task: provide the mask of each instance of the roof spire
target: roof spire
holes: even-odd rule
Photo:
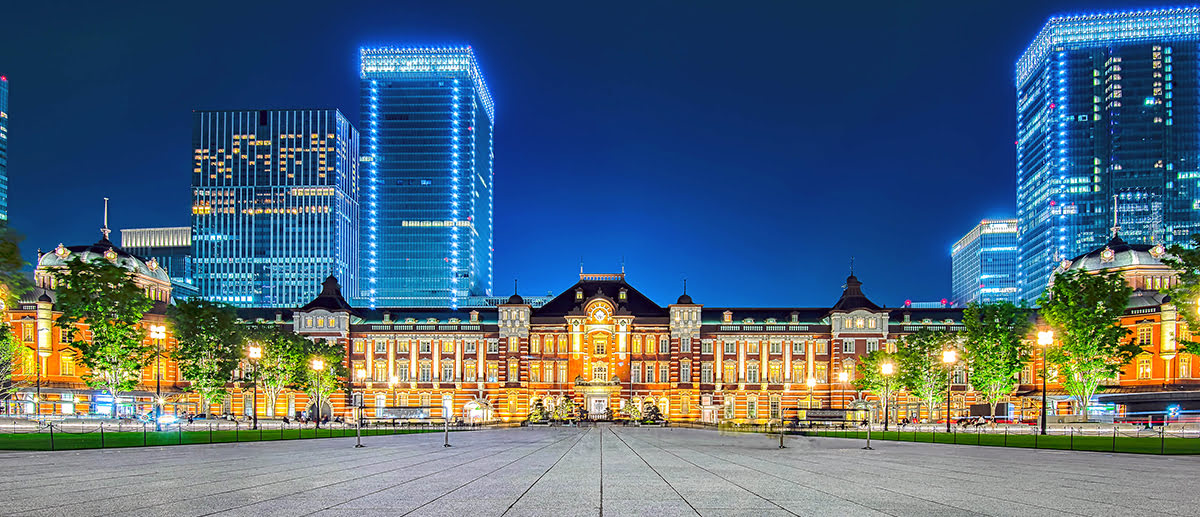
[[[514,278],[514,294],[517,294],[518,292],[518,279]]]
[[[109,198],[103,198],[104,203],[103,220],[103,226],[101,230],[102,235],[104,240],[108,240],[111,231],[108,227],[108,204]]]
[[[624,255],[622,255],[621,260],[621,265],[620,263],[621,269],[621,273],[624,274],[625,272],[625,259]]]
[[[683,280],[683,294],[687,295],[686,294],[686,285],[687,281],[686,276]]]
[[[851,255],[850,260],[850,276],[854,276],[854,261],[855,257]]]
[[[1117,238],[1120,227],[1118,224],[1118,195],[1114,194],[1113,196],[1113,224],[1111,228],[1112,238]]]
[[[580,270],[580,271],[581,276],[584,272],[584,265],[583,256],[580,256],[579,264]]]

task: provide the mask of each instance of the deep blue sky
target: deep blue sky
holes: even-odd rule
[[[982,218],[1012,216],[1015,186],[1013,62],[1048,17],[1059,13],[1162,6],[1156,2],[1094,0],[1009,2],[829,2],[827,7],[796,2],[386,2],[348,6],[338,2],[167,2],[125,3],[9,2],[0,19],[0,72],[10,79],[10,219],[27,237],[28,256],[38,247],[95,242],[104,195],[110,197],[112,228],[189,225],[190,113],[193,109],[335,107],[358,121],[357,51],[362,44],[473,44],[496,102],[496,292],[507,295],[516,276],[525,295],[560,291],[575,281],[581,255],[587,272],[613,272],[624,256],[629,281],[662,304],[675,300],[683,277],[697,303],[738,306],[830,306],[838,297],[852,255],[868,296],[889,306],[950,296],[949,246]]]

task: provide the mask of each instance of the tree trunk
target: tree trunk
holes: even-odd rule
[[[115,420],[117,416],[118,396],[119,392],[114,390],[108,391],[112,397],[112,402],[111,417]]]

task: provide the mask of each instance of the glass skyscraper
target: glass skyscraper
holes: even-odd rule
[[[493,103],[471,47],[432,48],[400,47],[361,48],[361,126],[364,132],[363,230],[363,287],[358,298],[370,306],[415,306],[458,307],[493,293]]]
[[[1017,219],[984,220],[951,247],[952,265],[952,289],[954,306],[962,306],[973,302],[988,303],[1000,301],[1019,302],[1020,298],[1017,282]]]
[[[305,305],[317,295],[325,277],[333,273],[342,285],[353,288],[358,284],[359,222],[359,133],[338,110],[331,109],[302,110],[197,111],[193,113],[192,248],[193,281],[203,298],[239,306],[296,308]]]
[[[1057,17],[1049,20],[1016,63],[1017,115],[1017,215],[1019,227],[1019,280],[1023,298],[1032,302],[1042,293],[1058,263],[1104,245],[1111,236],[1110,227],[1119,226],[1122,239],[1134,243],[1185,243],[1200,224],[1200,72],[1200,7],[1179,8]]]
[[[163,227],[158,228],[120,229],[120,246],[128,252],[144,259],[152,259],[167,271],[172,283],[172,297],[176,299],[184,299],[198,294],[193,284],[191,257],[192,248],[191,227]]]
[[[0,220],[6,221],[8,217],[8,145],[8,111],[9,89],[8,81],[6,76],[0,75]]]

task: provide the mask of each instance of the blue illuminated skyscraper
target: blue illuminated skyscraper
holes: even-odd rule
[[[960,307],[973,302],[986,303],[1001,301],[1018,302],[1020,298],[1017,283],[1017,221],[1013,219],[984,220],[951,247],[952,265],[952,288],[954,305]]]
[[[364,133],[363,247],[363,289],[359,297],[370,306],[457,306],[470,303],[472,298],[491,295],[493,258],[493,103],[471,48],[382,47],[361,49],[361,126]]]
[[[1033,301],[1042,293],[1059,262],[1103,246],[1111,237],[1115,208],[1121,237],[1131,243],[1186,243],[1200,222],[1200,7],[1179,8],[1057,17],[1049,20],[1016,63],[1017,113],[1017,213],[1019,228],[1019,280],[1023,299]]]
[[[7,77],[0,74],[0,221],[6,221],[8,217],[8,154],[8,107],[9,87]]]
[[[337,109],[303,110],[198,111],[193,113],[192,238],[192,279],[203,298],[241,306],[295,308],[310,302],[320,291],[322,281],[331,274],[351,290],[358,285],[359,217],[358,132]]]

